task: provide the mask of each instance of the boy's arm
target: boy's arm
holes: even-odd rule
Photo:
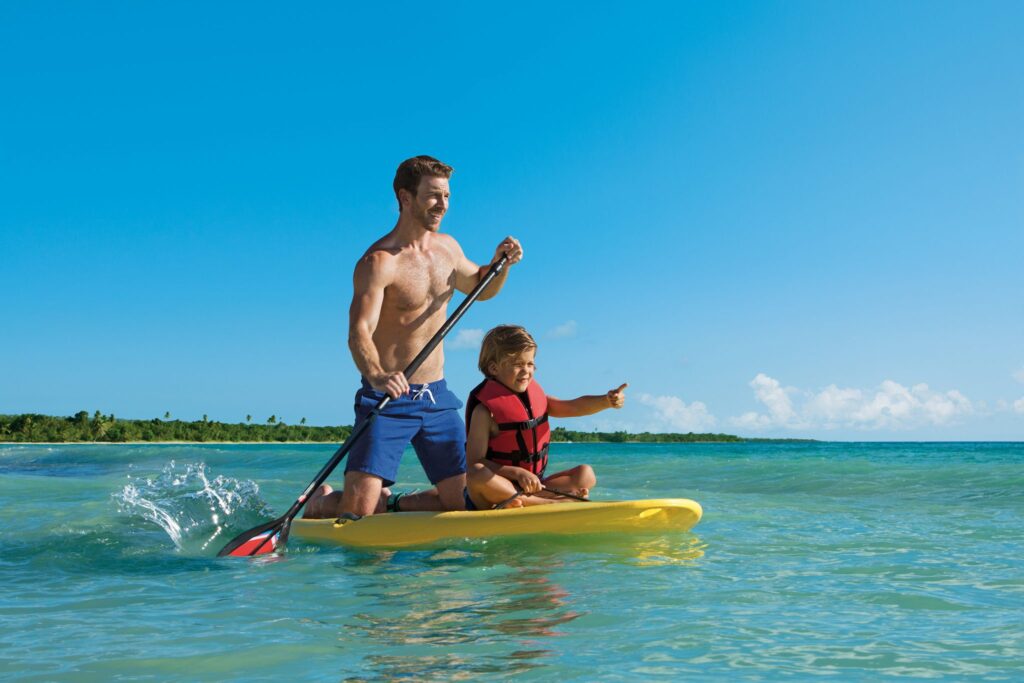
[[[485,406],[479,405],[474,408],[467,438],[466,450],[467,466],[471,466],[476,463],[481,463],[493,472],[511,481],[518,482],[525,493],[535,493],[541,490],[541,483],[538,477],[529,471],[519,467],[502,465],[486,459],[491,429],[494,424],[493,418]]]
[[[472,413],[469,430],[467,434],[466,453],[467,465],[472,465],[479,462],[489,466],[494,463],[487,463],[485,456],[487,452],[491,426],[494,421],[486,407],[482,405],[477,405]]]
[[[551,417],[579,417],[593,414],[609,408],[620,408],[624,405],[625,399],[624,391],[629,385],[624,383],[616,389],[611,390],[602,395],[588,395],[569,400],[562,400],[548,395],[548,412]]]

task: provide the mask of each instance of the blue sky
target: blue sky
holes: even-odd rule
[[[505,233],[519,237],[527,253],[499,297],[471,308],[447,350],[447,375],[460,393],[476,384],[475,341],[492,324],[524,323],[539,340],[539,379],[561,398],[630,384],[626,409],[561,423],[568,428],[695,431],[834,439],[1024,439],[1024,45],[1024,8],[1018,3],[755,3],[592,4],[587,12],[546,2],[496,9],[478,3],[390,4],[386,10],[324,3],[295,9],[259,3],[174,5],[25,3],[0,7],[0,321],[0,413],[102,411],[124,417],[245,418],[349,424],[357,374],[345,345],[352,265],[368,244],[393,226],[397,213],[390,185],[397,163],[411,155],[429,153],[455,166],[452,205],[443,225],[476,261],[486,260]]]

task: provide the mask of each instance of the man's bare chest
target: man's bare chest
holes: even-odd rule
[[[393,281],[385,290],[385,305],[389,305],[399,310],[416,310],[421,309],[439,300],[447,300],[452,296],[455,278],[454,266],[451,258],[444,254],[420,255],[403,258],[398,264]]]

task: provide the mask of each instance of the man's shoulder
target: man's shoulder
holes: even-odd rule
[[[389,242],[387,235],[370,246],[357,261],[356,268],[357,272],[362,271],[377,277],[386,276],[394,270],[400,250]]]

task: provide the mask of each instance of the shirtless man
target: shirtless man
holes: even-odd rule
[[[323,485],[311,495],[304,517],[336,517],[346,513],[364,516],[383,511],[464,510],[465,461],[465,427],[459,411],[463,402],[445,386],[443,348],[439,345],[412,377],[406,378],[402,372],[447,319],[447,306],[456,290],[468,294],[491,266],[479,266],[467,258],[455,239],[439,230],[450,203],[449,178],[453,169],[428,155],[405,160],[398,169],[393,183],[401,214],[394,228],[370,247],[356,265],[348,344],[362,376],[362,386],[356,395],[356,421],[363,420],[385,393],[393,399],[349,452],[343,494]],[[411,442],[434,489],[410,495],[391,495],[386,487],[394,483],[402,453]],[[508,236],[498,245],[491,264],[507,253],[509,266],[520,261],[523,253],[518,240]],[[490,299],[500,291],[509,272],[506,267],[480,295],[479,300]]]

